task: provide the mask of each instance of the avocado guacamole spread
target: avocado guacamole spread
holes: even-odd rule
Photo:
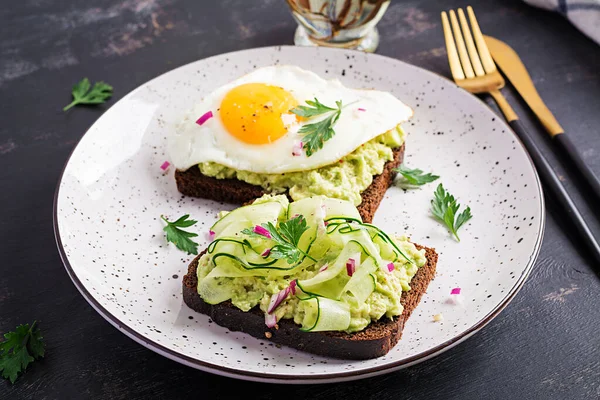
[[[325,195],[331,197],[350,201],[356,206],[360,204],[361,198],[360,194],[371,184],[374,176],[382,173],[385,163],[393,159],[393,149],[401,146],[405,139],[405,134],[399,125],[395,128],[371,140],[343,158],[339,162],[308,171],[302,171],[277,174],[262,174],[237,170],[212,162],[199,163],[199,167],[202,174],[219,179],[229,179],[234,178],[251,184],[260,186],[272,193],[282,193],[289,189],[289,194],[294,201],[316,195]]]
[[[276,322],[283,318],[292,319],[306,331],[320,331],[331,330],[351,332],[359,331],[384,316],[390,318],[402,314],[403,308],[400,302],[402,291],[410,291],[410,281],[420,267],[426,263],[424,250],[419,250],[404,237],[392,238],[374,226],[362,223],[355,207],[347,201],[316,196],[288,204],[286,197],[265,195],[250,206],[242,207],[228,213],[210,229],[215,232],[215,238],[199,261],[197,270],[199,295],[210,305],[229,300],[242,311],[248,311],[258,305],[267,317],[274,314]],[[307,227],[296,246],[307,254],[296,262],[274,257],[269,253],[279,242],[270,238],[246,234],[242,230],[254,228],[254,232],[263,232],[257,227],[266,226],[269,222],[275,226],[295,218],[305,219]],[[283,300],[278,303],[273,302],[283,296]]]

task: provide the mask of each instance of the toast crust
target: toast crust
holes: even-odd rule
[[[179,192],[187,196],[202,198],[237,204],[245,204],[265,194],[263,187],[254,185],[235,179],[218,179],[203,175],[198,168],[194,166],[185,171],[175,170],[175,178]],[[382,173],[374,176],[373,181],[361,194],[362,199],[361,203],[357,208],[364,222],[370,223],[387,190],[391,185],[396,175],[394,171],[403,161],[405,150],[405,143],[402,146],[393,150],[393,159],[387,162]]]
[[[265,325],[264,314],[257,306],[247,312],[240,310],[229,301],[214,305],[206,304],[197,293],[197,276],[196,271],[199,259],[206,250],[199,254],[189,265],[187,274],[183,277],[182,288],[184,302],[193,310],[207,315],[216,323],[233,331],[241,331],[255,337],[315,354],[335,358],[360,360],[376,358],[387,354],[400,340],[405,323],[418,304],[435,274],[438,256],[434,249],[414,244],[419,249],[425,249],[427,261],[425,265],[420,267],[411,281],[411,290],[402,293],[401,302],[404,307],[403,313],[394,319],[383,318],[371,324],[362,331],[353,333],[337,332],[302,332],[293,320],[281,319],[275,328],[269,328]]]

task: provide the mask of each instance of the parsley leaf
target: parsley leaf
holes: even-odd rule
[[[467,206],[463,212],[457,215],[460,205],[454,197],[444,189],[443,185],[440,183],[434,193],[434,198],[431,202],[431,209],[434,216],[444,223],[460,243],[460,239],[457,232],[466,222],[472,218],[470,207]]]
[[[8,379],[13,383],[16,381],[19,373],[24,372],[28,365],[36,359],[43,357],[45,352],[44,347],[43,338],[40,331],[36,326],[36,321],[34,321],[31,326],[29,324],[19,325],[13,332],[9,332],[4,335],[5,340],[0,343],[0,370],[3,378]]]
[[[438,180],[439,176],[428,173],[424,174],[422,170],[418,169],[411,169],[407,167],[402,163],[399,167],[394,170],[402,175],[405,180],[410,184],[419,186]]]
[[[72,91],[73,101],[62,109],[66,111],[78,104],[99,104],[103,103],[112,96],[113,91],[113,87],[101,81],[95,83],[91,90],[90,89],[91,84],[88,78],[85,78],[73,86]]]
[[[166,232],[166,240],[175,244],[178,249],[185,251],[189,254],[198,254],[198,244],[191,240],[190,238],[199,236],[195,233],[188,232],[178,228],[187,228],[197,223],[197,221],[189,219],[189,215],[187,214],[172,222],[168,221],[164,216],[160,217],[168,224],[162,229]]]
[[[282,236],[295,246],[298,246],[300,239],[304,232],[308,230],[307,221],[302,215],[299,215],[285,222],[279,223],[279,229]]]
[[[321,103],[315,97],[314,101],[307,100],[306,103],[312,107],[303,106],[299,106],[291,110],[291,112],[299,116],[303,117],[308,118],[332,111],[336,111],[337,109],[326,106]]]
[[[270,249],[269,257],[277,259],[286,259],[290,265],[299,261],[302,255],[313,259],[298,247],[299,242],[304,232],[308,230],[307,222],[301,214],[287,221],[280,223],[277,229],[271,222],[260,225],[267,230],[271,236],[271,239],[277,244]],[[268,240],[265,236],[255,232],[250,228],[245,228],[242,233],[250,236]]]
[[[315,97],[315,100],[305,102],[313,107],[299,106],[291,110],[294,114],[304,117],[311,117],[321,115],[327,113],[333,113],[328,117],[315,123],[304,125],[298,132],[303,135],[303,148],[309,157],[315,152],[323,148],[324,142],[332,138],[335,133],[333,126],[339,118],[342,110],[342,101],[336,101],[337,109],[326,106],[321,103]]]

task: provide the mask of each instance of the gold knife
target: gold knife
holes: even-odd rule
[[[583,176],[585,180],[598,198],[600,200],[600,182],[584,161],[552,113],[545,104],[539,95],[527,70],[516,52],[507,44],[499,40],[489,36],[484,35],[485,41],[492,56],[495,62],[532,110],[553,139],[552,141],[569,157],[574,165]]]

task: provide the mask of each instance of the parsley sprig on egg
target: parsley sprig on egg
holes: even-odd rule
[[[305,118],[310,118],[324,114],[331,113],[328,117],[320,121],[310,124],[304,125],[299,131],[300,134],[306,134],[303,138],[303,148],[306,152],[306,156],[310,157],[315,152],[323,148],[324,142],[330,140],[335,134],[333,127],[339,118],[343,109],[342,101],[336,101],[337,108],[328,107],[321,103],[315,97],[314,101],[306,100],[307,106],[298,106],[291,110],[292,113]]]

